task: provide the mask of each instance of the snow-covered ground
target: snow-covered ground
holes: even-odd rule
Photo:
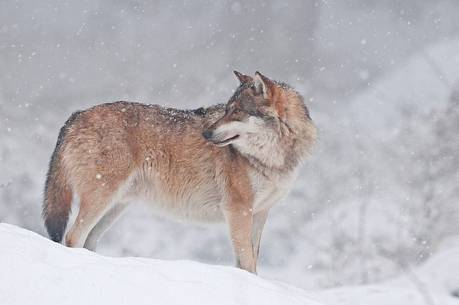
[[[19,305],[30,304],[61,304],[185,304],[240,305],[244,304],[265,305],[277,304],[288,305],[338,304],[355,305],[405,304],[414,305],[428,304],[449,305],[459,304],[459,299],[455,295],[459,290],[459,240],[451,240],[445,246],[445,250],[441,251],[420,268],[413,270],[406,267],[406,276],[380,284],[308,292],[279,282],[270,281],[233,267],[215,266],[189,261],[167,261],[138,258],[116,258],[103,256],[83,249],[71,249],[55,243],[33,232],[7,224],[0,224],[0,243],[2,247],[0,254],[0,304]]]
[[[247,272],[232,267],[214,266],[188,261],[166,261],[137,258],[117,258],[102,256],[83,249],[71,249],[50,241],[39,235],[12,225],[0,224],[0,241],[2,248],[0,255],[0,304],[19,305],[32,304],[36,305],[71,304],[166,304],[188,305],[197,304],[203,305],[248,304],[270,305],[279,304],[320,304],[303,291],[293,287],[268,281]]]

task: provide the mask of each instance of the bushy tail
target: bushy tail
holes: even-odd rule
[[[62,144],[64,140],[67,129],[73,119],[74,114],[61,129],[55,149],[51,158],[45,186],[44,199],[42,214],[47,231],[51,239],[56,242],[61,242],[66,228],[70,213],[73,195],[67,177],[65,170],[62,164]]]
[[[57,159],[53,154],[46,182],[42,215],[43,215],[45,226],[51,239],[56,242],[61,242],[67,225],[71,208],[72,198],[72,192],[68,184],[62,168],[59,164],[54,164],[53,159]]]

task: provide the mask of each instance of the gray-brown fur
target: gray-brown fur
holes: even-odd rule
[[[84,247],[94,250],[101,235],[121,213],[129,202],[140,200],[147,201],[159,211],[193,221],[216,222],[226,221],[239,267],[255,273],[261,233],[270,207],[284,196],[295,176],[296,169],[311,147],[315,136],[315,129],[300,95],[292,89],[282,86],[265,78],[261,79],[262,87],[249,76],[239,75],[242,83],[229,103],[193,110],[180,110],[136,103],[122,102],[102,104],[73,115],[62,129],[51,161],[45,192],[45,201],[43,213],[48,231],[53,240],[60,241],[64,233],[73,193],[80,199],[80,208],[75,222],[66,235],[66,245],[73,247]]]

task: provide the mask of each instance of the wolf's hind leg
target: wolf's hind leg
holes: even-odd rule
[[[99,221],[92,229],[89,234],[84,244],[84,248],[89,249],[87,250],[95,251],[97,247],[98,242],[103,235],[113,224],[119,217],[128,205],[128,202],[120,202],[122,203],[117,203],[112,207],[110,209]]]
[[[107,192],[96,192],[98,191],[87,194],[80,195],[80,206],[78,214],[74,223],[66,235],[65,244],[70,247],[83,247],[84,244],[88,235],[93,228],[108,211],[111,199],[111,194]]]

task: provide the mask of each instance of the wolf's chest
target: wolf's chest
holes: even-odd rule
[[[253,212],[256,213],[269,208],[283,199],[288,193],[297,175],[296,173],[290,173],[285,175],[281,175],[272,177],[267,177],[263,175],[256,173],[252,173],[250,176],[253,191],[255,195],[254,203],[253,208]]]

